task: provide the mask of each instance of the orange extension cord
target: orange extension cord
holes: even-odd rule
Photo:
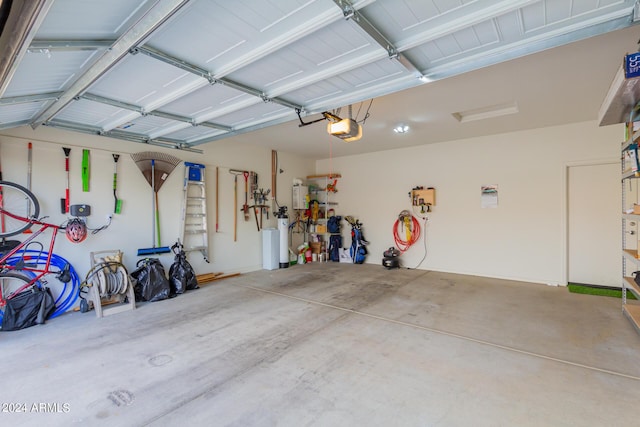
[[[414,216],[403,211],[395,222],[393,228],[394,239],[396,246],[400,251],[402,253],[406,252],[420,237],[421,233],[421,227],[418,219]],[[404,230],[405,237],[401,237],[400,233],[403,228]]]

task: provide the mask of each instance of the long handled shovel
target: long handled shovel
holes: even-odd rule
[[[234,177],[234,204],[233,208],[234,212],[234,241],[237,241],[237,219],[238,211],[241,210],[245,212],[245,219],[248,220],[249,216],[247,200],[248,190],[248,172],[240,170],[230,169],[229,171]],[[242,208],[238,209],[238,175],[242,175],[240,174],[244,175],[245,181],[245,203]]]
[[[234,174],[234,242],[237,241],[237,192],[238,194],[237,185],[237,175]]]
[[[69,160],[71,148],[62,147],[65,157],[66,184],[65,198],[61,199],[61,213],[69,213],[70,197],[70,192],[69,187],[70,179],[69,164]]]
[[[215,179],[216,183],[215,192],[215,218],[216,216],[215,224],[215,228],[216,234],[219,230],[219,169],[220,168],[216,167],[216,174]]]
[[[248,195],[248,182],[249,172],[245,171],[244,170],[243,175],[245,183],[245,202],[243,206],[244,218],[245,221],[249,221],[249,216]]]
[[[230,168],[229,172],[234,176],[234,203],[233,207],[234,217],[234,242],[237,241],[237,215],[238,207],[237,209],[238,203],[238,189],[237,178],[239,174],[242,174],[242,171],[235,170]]]

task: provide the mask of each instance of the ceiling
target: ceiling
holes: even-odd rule
[[[625,53],[637,50],[638,32],[635,25],[636,0],[237,0],[232,2],[221,0],[31,0],[0,0],[2,57],[0,61],[0,129],[45,126],[112,137],[127,141],[193,150],[229,137],[239,144],[259,144],[313,158],[353,154],[596,119],[600,105]],[[323,111],[361,122],[364,136],[358,141],[347,143],[327,134]],[[460,120],[467,113],[484,113],[497,106],[512,114],[475,121]],[[391,128],[402,123],[411,127],[407,134],[394,134]]]

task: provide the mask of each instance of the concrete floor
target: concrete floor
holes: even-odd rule
[[[31,426],[107,425],[112,426],[499,426],[639,426],[637,407],[640,403],[640,337],[621,313],[620,299],[571,294],[566,288],[416,270],[386,270],[382,266],[318,263],[272,271],[260,271],[215,282],[171,300],[142,304],[135,310],[97,319],[93,313],[70,313],[24,331],[0,333],[0,358],[3,368],[0,383],[0,425]]]

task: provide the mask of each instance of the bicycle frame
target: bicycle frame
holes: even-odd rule
[[[44,268],[38,268],[37,263],[35,267],[27,266],[21,266],[20,271],[27,271],[35,273],[35,277],[5,298],[3,289],[0,289],[0,307],[4,307],[9,299],[23,291],[36,283],[47,274],[58,272],[50,270],[51,261],[57,233],[62,227],[58,225],[47,223],[34,218],[27,218],[15,215],[5,210],[0,207],[0,215],[5,215],[24,222],[29,222],[33,225],[41,226],[40,228],[29,235],[29,237],[8,252],[0,258],[0,271],[18,270],[17,266],[7,264],[7,260],[16,254],[17,252],[26,247],[38,236],[48,229],[53,230],[48,252],[45,263]],[[25,260],[32,258],[24,255]]]

